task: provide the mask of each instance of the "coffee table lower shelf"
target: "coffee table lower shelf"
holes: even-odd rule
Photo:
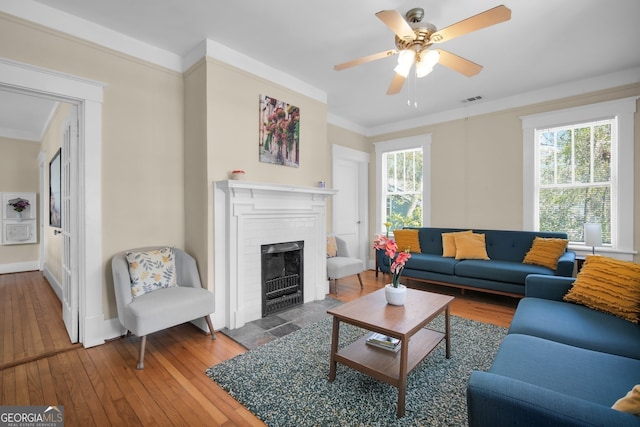
[[[369,333],[365,336],[338,351],[335,355],[334,360],[339,363],[361,372],[395,387],[399,387],[401,379],[400,373],[401,351],[395,352],[375,347],[366,343]],[[413,370],[447,335],[444,333],[427,328],[423,328],[410,338],[408,347],[407,374]]]

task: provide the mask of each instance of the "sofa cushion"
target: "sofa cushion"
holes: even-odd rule
[[[532,336],[516,334],[509,334],[503,341],[495,358],[489,372],[518,380],[609,407],[613,405],[620,396],[624,396],[635,384],[638,379],[631,372],[640,372],[640,360],[633,359],[572,346]]]
[[[599,256],[588,256],[573,286],[564,298],[565,300],[584,305],[588,307],[618,316],[634,323],[638,323],[640,316],[640,264]]]
[[[427,254],[412,254],[411,258],[406,261],[405,268],[411,270],[416,270],[440,273],[445,274],[454,275],[455,265],[459,262],[452,258],[444,257],[439,255]]]
[[[418,229],[402,229],[400,230],[394,230],[393,234],[396,242],[398,252],[403,252],[407,250],[413,253],[420,253],[421,251],[420,244],[418,236]]]
[[[564,302],[538,298],[526,297],[520,301],[510,327],[509,333],[530,335],[596,351],[609,353],[640,360],[640,326],[634,324],[612,315],[590,309],[584,306]]]
[[[461,234],[455,234],[454,239],[456,243],[456,254],[455,259],[479,259],[488,260],[489,258],[486,251],[485,239],[485,235],[480,233],[463,233]]]
[[[524,264],[517,262],[502,261],[496,260],[461,260],[455,266],[455,275],[463,277],[469,277],[504,282],[521,284],[524,285],[526,277],[531,274],[552,274],[552,271],[544,267],[533,265]]]
[[[536,237],[535,237],[531,248],[527,253],[522,263],[540,265],[555,270],[557,267],[558,260],[560,257],[566,250],[568,243],[568,239],[546,238]]]
[[[466,231],[442,233],[442,245],[443,249],[442,256],[445,257],[456,257],[456,249],[455,236],[459,234],[471,234],[473,230],[466,230]]]
[[[180,324],[194,319],[194,313],[213,313],[215,309],[215,301],[213,293],[203,288],[177,286],[154,291],[134,299],[131,303],[126,306],[124,311],[125,323],[135,335],[142,336]],[[173,310],[165,310],[169,306],[173,306]]]

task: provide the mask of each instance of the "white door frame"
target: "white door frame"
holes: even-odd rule
[[[102,106],[105,84],[14,61],[0,57],[0,89],[52,99],[77,105],[79,118],[78,197],[73,203],[78,216],[78,230],[74,233],[71,243],[77,249],[78,263],[73,266],[73,274],[78,278],[79,312],[79,340],[86,348],[104,343],[103,328],[104,318],[102,303],[103,262],[102,257],[101,162]]]
[[[358,252],[355,256],[366,262],[369,253],[368,248],[369,241],[368,236],[369,225],[368,204],[368,182],[370,154],[368,153],[335,144],[332,144],[332,165],[335,165],[337,161],[341,159],[356,162],[358,163],[358,175],[359,187],[358,208],[362,218],[360,219],[359,230]],[[336,203],[332,202],[332,230],[335,230],[335,219],[338,215]],[[337,179],[336,174],[336,169],[332,166],[332,182],[335,183]]]

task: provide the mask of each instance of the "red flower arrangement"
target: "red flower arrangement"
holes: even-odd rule
[[[397,288],[399,284],[399,280],[406,263],[406,262],[411,256],[408,250],[403,251],[398,253],[396,241],[381,235],[376,238],[374,242],[373,248],[377,250],[384,250],[386,255],[392,260],[391,266],[392,282],[391,281],[393,287]]]

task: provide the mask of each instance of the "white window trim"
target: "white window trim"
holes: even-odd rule
[[[382,166],[382,158],[383,154],[394,151],[407,150],[421,148],[423,153],[423,188],[422,225],[426,227],[430,225],[431,221],[431,179],[430,175],[431,153],[431,147],[432,137],[430,133],[416,136],[374,143],[376,155],[376,200],[375,219],[376,229],[381,223],[381,219],[384,215],[384,206],[382,203],[382,179],[383,175]],[[375,233],[384,233],[386,230],[375,229]]]
[[[612,186],[617,187],[617,198],[612,192],[612,204],[617,221],[612,221],[612,248],[598,248],[597,252],[605,252],[614,257],[627,260],[633,260],[633,255],[637,252],[633,249],[634,223],[634,116],[636,110],[636,101],[640,96],[621,99],[520,117],[523,125],[523,228],[527,230],[535,230],[535,183],[537,159],[537,151],[535,147],[535,133],[536,129],[557,127],[577,123],[594,121],[617,117],[618,144],[612,144]],[[571,248],[581,254],[591,253],[584,245],[571,244]]]

